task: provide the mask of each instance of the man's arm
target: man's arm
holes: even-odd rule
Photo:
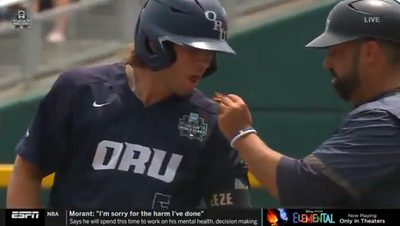
[[[283,206],[315,206],[330,207],[340,205],[344,199],[349,198],[358,199],[380,178],[398,166],[400,157],[400,142],[395,142],[400,136],[400,126],[397,119],[388,112],[381,110],[369,110],[350,116],[340,130],[325,142],[313,153],[302,160],[298,160],[287,157],[271,149],[255,134],[248,135],[236,141],[235,146],[249,165],[255,177],[274,195],[278,196]]]
[[[248,178],[248,171],[247,166],[240,157],[237,150],[231,148],[228,141],[224,137],[217,127],[215,127],[205,146],[206,160],[202,174],[202,194],[208,207],[215,208],[250,208],[251,206],[249,190],[250,186]]]
[[[16,148],[17,155],[7,190],[7,208],[36,208],[40,207],[40,199],[39,195],[42,179],[62,167],[67,155],[67,150],[68,146],[66,138],[68,118],[70,103],[71,90],[67,80],[69,79],[67,74],[63,74],[57,80],[49,92],[40,103],[35,116],[28,130],[23,138],[18,144]]]

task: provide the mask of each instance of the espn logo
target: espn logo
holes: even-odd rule
[[[44,226],[45,224],[45,210],[43,209],[6,209],[5,212],[5,222],[6,222],[5,226],[12,226],[29,225]],[[0,222],[1,226],[3,226],[2,222],[1,224]],[[1,219],[1,214],[0,217]]]
[[[38,219],[39,217],[39,211],[12,211],[11,215],[11,219]]]

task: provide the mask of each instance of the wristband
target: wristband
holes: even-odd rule
[[[250,126],[245,128],[241,130],[240,130],[235,134],[231,140],[230,144],[232,148],[235,148],[233,144],[240,138],[248,134],[253,133],[257,133],[257,131],[252,127]]]

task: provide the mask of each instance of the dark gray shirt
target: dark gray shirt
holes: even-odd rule
[[[371,101],[358,107],[347,116],[331,137],[326,141],[310,155],[301,160],[297,160],[286,157],[279,164],[277,172],[277,179],[280,201],[283,206],[298,207],[366,207],[372,208],[381,207],[393,208],[400,207],[400,119],[400,94],[396,91],[392,91],[375,98]]]

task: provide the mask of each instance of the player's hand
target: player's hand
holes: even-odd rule
[[[252,125],[252,119],[251,114],[246,104],[239,96],[232,94],[226,95],[218,94],[218,100],[219,104],[218,121],[219,127],[224,134],[228,139],[232,139],[235,134],[241,130]]]

